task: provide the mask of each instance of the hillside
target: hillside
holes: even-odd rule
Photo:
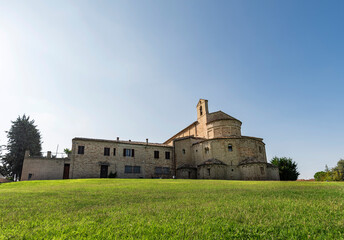
[[[39,181],[8,183],[0,184],[0,239],[90,239],[132,239],[136,238],[157,239],[222,239],[234,238],[245,239],[249,238],[300,239],[342,239],[344,235],[344,183],[310,182],[276,182],[224,181],[137,179],[86,179],[79,180]]]

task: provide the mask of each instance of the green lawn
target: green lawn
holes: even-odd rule
[[[258,239],[344,239],[344,183],[312,182],[271,182],[241,181],[132,179],[88,179],[80,180],[37,181],[0,184],[0,239],[171,239]]]

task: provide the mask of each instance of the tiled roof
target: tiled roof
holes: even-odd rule
[[[114,140],[97,139],[89,138],[76,137],[72,139],[74,140],[87,141],[101,142],[118,143],[125,144],[142,145],[154,146],[167,147],[173,147],[171,146],[166,144],[158,143],[152,143],[148,142],[148,144],[145,142],[134,141],[130,141],[118,140],[120,141]]]
[[[209,159],[204,162],[203,163],[198,165],[198,166],[213,165],[228,165],[219,160],[215,158],[211,158],[213,159]]]
[[[240,122],[241,124],[241,121],[221,111],[216,111],[218,112],[214,112],[209,114],[208,113],[207,124],[215,121],[224,120],[235,120]]]

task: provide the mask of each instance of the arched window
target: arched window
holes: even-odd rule
[[[201,117],[203,113],[202,109],[202,106],[200,106],[200,115]]]
[[[186,150],[184,149],[182,151],[184,155],[186,152]]]
[[[205,147],[205,152],[206,154],[209,153],[209,147]]]
[[[228,146],[228,151],[231,152],[233,151],[232,145],[230,143]]]

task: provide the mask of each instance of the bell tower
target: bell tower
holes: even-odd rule
[[[197,107],[197,120],[198,120],[204,116],[208,115],[209,114],[208,105],[208,100],[202,99],[200,99],[198,103],[196,109]]]

